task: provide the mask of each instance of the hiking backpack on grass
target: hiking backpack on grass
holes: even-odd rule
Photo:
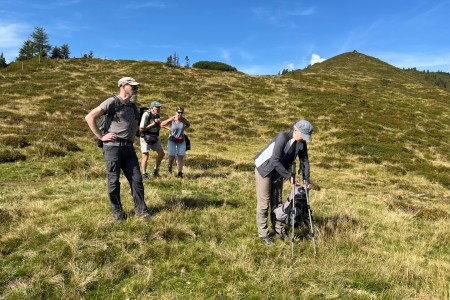
[[[291,215],[293,208],[294,196],[295,198],[296,214],[295,213],[294,222],[295,226],[303,225],[308,219],[308,207],[307,203],[306,192],[304,188],[300,186],[295,186],[295,195],[290,194],[287,199],[285,203],[274,209],[274,212],[277,220],[281,221],[285,224],[289,225],[291,221],[289,216]]]

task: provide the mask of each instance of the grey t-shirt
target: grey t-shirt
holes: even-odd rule
[[[136,113],[138,114],[137,110],[134,105],[130,102],[126,102],[122,100],[119,96],[118,97],[121,103],[120,108],[115,115],[109,128],[108,132],[112,132],[116,133],[118,138],[130,141],[134,141],[136,130],[137,132],[136,121],[137,116]],[[115,99],[114,97],[110,97],[99,105],[101,109],[107,112],[110,108],[112,112],[114,109],[109,107],[114,105]],[[112,142],[106,142],[105,145],[111,144],[115,144]]]

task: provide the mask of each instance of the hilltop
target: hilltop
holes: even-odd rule
[[[378,59],[356,52],[342,54],[310,67],[280,76],[250,76],[242,73],[168,67],[161,62],[92,59],[34,60],[11,64],[0,72],[0,177],[1,181],[0,206],[0,298],[95,298],[156,298],[160,299],[237,298],[292,298],[294,294],[303,299],[329,298],[374,299],[448,299],[450,192],[449,90],[430,79],[435,75],[446,82],[446,74],[432,74],[398,69]],[[86,113],[117,91],[117,80],[123,76],[131,76],[141,83],[138,104],[145,107],[155,99],[163,104],[162,115],[168,117],[181,104],[192,126],[188,131],[193,148],[187,155],[185,180],[178,180],[165,176],[145,183],[146,200],[157,217],[146,225],[132,218],[119,227],[112,225],[105,190],[105,172],[101,153],[83,119]],[[311,192],[319,252],[318,258],[313,259],[307,234],[300,235],[296,247],[296,261],[291,262],[287,244],[279,243],[270,251],[257,242],[254,220],[254,197],[253,156],[278,132],[286,130],[301,117],[309,120],[316,127],[309,148],[313,179],[323,189]],[[123,180],[123,202],[129,212],[132,206],[127,184]]]

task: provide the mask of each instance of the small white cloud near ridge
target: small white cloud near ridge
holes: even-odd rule
[[[318,54],[314,54],[313,52],[310,62],[310,65],[314,65],[316,63],[320,63],[326,60],[327,59],[321,58]]]

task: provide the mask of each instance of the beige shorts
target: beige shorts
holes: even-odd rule
[[[140,138],[140,144],[141,152],[144,153],[149,153],[150,150],[157,151],[161,149],[162,149],[162,145],[158,137],[158,141],[155,144],[151,145],[150,145],[142,138]]]

